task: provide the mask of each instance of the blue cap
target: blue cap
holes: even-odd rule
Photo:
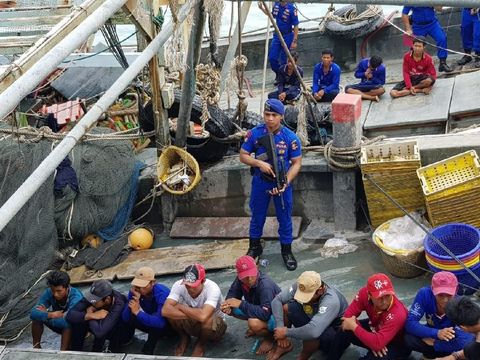
[[[273,112],[274,112],[283,116],[285,113],[285,108],[283,104],[280,100],[276,99],[267,99],[265,103],[264,110],[264,111]]]

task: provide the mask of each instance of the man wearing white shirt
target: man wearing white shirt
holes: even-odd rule
[[[223,314],[220,310],[220,305],[222,301],[222,295],[219,286],[214,282],[206,278],[204,267],[199,263],[188,266],[184,271],[183,279],[175,282],[165,303],[162,310],[162,315],[167,318],[172,326],[180,335],[181,339],[175,350],[175,356],[182,356],[187,348],[192,336],[198,339],[196,343],[191,356],[196,357],[202,357],[204,354],[206,341],[219,341],[224,334],[227,326],[224,320]]]

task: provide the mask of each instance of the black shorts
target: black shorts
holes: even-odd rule
[[[411,75],[410,78],[413,87],[417,85],[422,81],[428,78],[432,80],[432,86],[435,82],[435,79],[429,75],[424,74],[420,75]],[[392,90],[398,90],[396,91],[404,90],[406,87],[405,81],[400,81],[402,82],[397,83]]]
[[[372,90],[378,89],[384,87],[381,85],[363,84],[359,83],[361,84],[346,85],[345,90],[352,89],[358,90],[362,92],[368,92]]]

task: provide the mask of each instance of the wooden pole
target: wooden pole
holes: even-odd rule
[[[205,13],[203,7],[203,1],[200,1],[195,7],[187,56],[187,70],[185,73],[182,85],[182,94],[177,124],[175,143],[176,146],[183,148],[185,147],[189,128],[189,124],[194,96],[195,96],[196,66],[199,60],[203,35],[203,30],[205,22]]]

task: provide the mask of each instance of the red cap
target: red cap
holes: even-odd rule
[[[367,281],[367,288],[370,295],[374,298],[378,298],[387,295],[394,295],[395,293],[393,285],[389,277],[382,273],[378,273],[369,277]]]
[[[432,291],[434,295],[442,294],[455,295],[457,291],[458,281],[456,277],[453,273],[445,271],[441,271],[434,274],[432,278]]]
[[[206,277],[204,268],[201,264],[197,263],[196,263],[185,268],[183,276],[183,284],[186,284],[191,287],[198,287]]]
[[[241,280],[247,277],[252,276],[256,276],[258,273],[257,267],[255,261],[251,256],[245,255],[237,259],[236,264],[236,269],[238,278]]]

